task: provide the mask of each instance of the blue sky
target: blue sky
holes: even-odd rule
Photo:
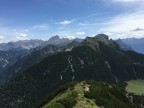
[[[61,37],[67,37],[72,38],[76,37],[80,38],[84,38],[87,36],[93,36],[99,33],[104,33],[108,35],[114,39],[118,38],[137,37],[137,38],[144,37],[144,0],[10,0],[0,0],[0,42],[4,42],[21,40],[30,39],[42,39],[46,40],[55,35],[59,35]]]

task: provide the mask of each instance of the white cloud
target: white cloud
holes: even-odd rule
[[[78,24],[81,26],[85,26],[90,24],[87,22],[82,22]]]
[[[131,31],[144,31],[144,28],[138,28],[140,27],[137,28]]]
[[[3,43],[5,41],[5,37],[4,36],[0,36],[0,43]]]
[[[110,38],[116,39],[121,38],[131,38],[133,37],[140,38],[144,37],[144,11],[137,11],[139,12],[130,13],[122,14],[112,18],[108,21],[101,24],[103,25],[98,31],[102,33],[104,33],[110,36]]]
[[[28,39],[27,36],[27,34],[19,32],[14,33],[16,34],[16,39],[19,40],[23,40]]]
[[[144,0],[112,0],[110,1],[117,2],[140,2],[144,1]]]
[[[65,20],[61,22],[57,22],[56,24],[64,25],[68,25],[72,23],[74,21],[72,20]]]
[[[23,31],[27,32],[30,30],[26,29]]]
[[[32,26],[32,28],[37,29],[49,29],[49,28],[48,24],[38,24],[40,25],[36,25]]]
[[[83,32],[76,32],[76,35],[85,35],[87,33]]]
[[[133,30],[138,27],[140,28],[144,28],[144,11],[138,11],[140,12],[130,13],[122,14],[112,18],[112,19],[104,23],[103,24],[104,27],[99,30],[101,31],[116,32],[125,32]]]
[[[0,36],[0,40],[2,40],[6,38],[4,36]]]
[[[95,22],[91,23],[89,21],[85,21],[80,23],[77,25],[82,26],[94,26],[99,24],[97,23],[93,23]]]
[[[144,36],[144,32],[142,31],[127,31],[129,32],[124,32],[112,33],[108,35],[109,37],[113,39],[117,39],[122,38],[120,39],[129,38],[135,38],[133,37],[138,38],[143,38]]]
[[[104,34],[110,36],[113,34],[110,32],[106,32],[102,34]]]
[[[67,36],[64,38],[67,38],[71,40],[75,39],[75,36]]]

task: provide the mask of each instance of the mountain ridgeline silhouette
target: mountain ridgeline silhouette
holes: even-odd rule
[[[121,86],[125,86],[126,85],[125,81],[132,80],[140,79],[144,79],[144,55],[137,53],[133,51],[125,51],[121,49],[119,45],[114,41],[109,39],[107,35],[101,34],[94,37],[88,37],[74,47],[69,50],[61,51],[59,53],[55,53],[47,57],[38,63],[33,65],[17,76],[6,84],[1,87],[0,92],[0,107],[17,108],[30,108],[39,106],[40,102],[49,95],[49,93],[58,88],[62,85],[69,82],[88,80],[92,80],[101,81],[109,83],[113,83],[117,84]]]
[[[14,42],[9,42],[14,44],[15,45],[9,46],[9,43],[2,44],[2,46],[0,45],[1,48],[4,48],[0,50],[4,50],[0,52],[1,61],[0,62],[0,85],[2,85],[11,80],[16,76],[21,73],[28,68],[35,64],[39,63],[40,61],[53,54],[56,53],[63,51],[68,51],[72,48],[78,44],[83,40],[79,39],[75,39],[71,40],[67,38],[61,38],[58,36],[53,36],[47,41],[42,41],[41,43],[37,40],[29,40]],[[4,49],[6,46],[7,50],[6,52]],[[37,44],[37,48],[36,46]],[[25,49],[26,48],[28,49]]]

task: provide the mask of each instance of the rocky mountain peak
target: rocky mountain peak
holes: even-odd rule
[[[71,42],[73,41],[67,38],[61,38],[57,35],[56,35],[52,37],[46,42],[46,44],[57,45],[61,45],[59,46],[63,45],[62,46],[70,43]]]
[[[109,37],[107,35],[103,34],[99,34],[94,37],[97,38],[99,40],[104,41],[108,41],[109,39]]]
[[[93,44],[97,45],[99,41],[103,42],[107,44],[111,43],[111,41],[110,41],[108,36],[104,34],[99,34],[93,37],[86,37],[82,43],[85,44],[89,43],[87,44]]]
[[[60,40],[60,37],[57,35],[56,35],[52,37],[48,40],[51,41],[56,41]]]

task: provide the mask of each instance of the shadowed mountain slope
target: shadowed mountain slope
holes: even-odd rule
[[[101,34],[100,35],[93,37],[87,37],[81,44],[76,47],[75,47],[70,51],[65,52],[61,52],[57,54],[52,55],[43,60],[39,63],[32,66],[26,70],[6,85],[2,87],[1,86],[0,95],[1,95],[0,100],[0,106],[4,107],[13,108],[13,107],[18,108],[26,108],[24,107],[30,108],[38,106],[39,102],[45,98],[48,94],[62,85],[68,82],[76,81],[91,80],[104,81],[110,83],[116,83],[120,85],[125,85],[125,81],[131,80],[134,79],[144,79],[144,55],[139,54],[132,51],[130,52],[123,51],[113,40],[108,40],[108,36]]]

